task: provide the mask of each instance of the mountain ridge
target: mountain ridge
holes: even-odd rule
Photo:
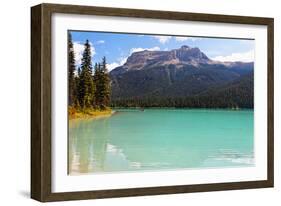
[[[253,73],[254,62],[220,62],[212,60],[205,55],[199,48],[194,48],[184,45],[182,47],[168,51],[149,51],[147,50],[133,53],[128,58],[124,65],[116,68],[110,72],[110,75],[112,87],[112,100],[138,99],[140,101],[149,98],[176,98],[195,97],[207,91],[212,87],[222,87],[233,81],[237,80],[245,75]]]
[[[174,49],[167,51],[153,51],[145,50],[132,53],[127,59],[127,61],[122,65],[113,69],[111,72],[115,73],[115,71],[121,68],[125,71],[121,71],[123,72],[131,70],[139,70],[147,67],[165,65],[174,64],[174,65],[178,64],[178,66],[190,65],[197,66],[200,64],[206,64],[213,65],[220,64],[225,66],[231,68],[247,64],[251,64],[253,62],[243,62],[239,61],[233,62],[227,62],[215,61],[207,57],[207,55],[202,52],[198,47],[190,47],[186,45],[182,45],[179,49]]]

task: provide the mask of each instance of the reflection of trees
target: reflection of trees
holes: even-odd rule
[[[104,166],[108,136],[108,118],[101,118],[103,119],[91,120],[74,120],[69,126],[69,162],[70,172],[86,173],[90,172],[103,170]]]

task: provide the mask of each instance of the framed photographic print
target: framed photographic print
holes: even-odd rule
[[[31,74],[31,197],[42,202],[68,200],[179,193],[258,188],[273,187],[273,25],[273,19],[269,18],[174,12],[50,4],[41,4],[31,8]]]

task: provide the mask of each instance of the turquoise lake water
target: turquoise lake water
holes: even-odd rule
[[[131,109],[125,109],[121,110],[116,110],[116,113],[110,117],[105,117],[96,119],[80,120],[71,120],[69,124],[69,173],[72,175],[79,174],[103,172],[114,172],[131,171],[188,169],[236,167],[245,167],[254,166],[254,161],[253,110],[230,110],[198,109],[146,109],[143,111]]]

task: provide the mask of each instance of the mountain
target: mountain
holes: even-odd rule
[[[193,48],[185,45],[180,48],[169,51],[146,51],[136,52],[129,56],[125,64],[112,70],[110,73],[112,88],[112,102],[117,106],[122,102],[137,102],[132,105],[137,106],[142,102],[155,102],[160,101],[164,102],[168,99],[173,102],[171,106],[175,106],[175,99],[187,99],[219,96],[223,96],[229,90],[223,90],[227,88],[232,89],[231,85],[236,85],[242,82],[244,76],[253,77],[253,62],[248,63],[240,62],[224,62],[214,61],[209,58],[198,48]],[[251,84],[246,81],[245,84]],[[156,107],[155,103],[152,104]]]
[[[197,95],[198,97],[202,97],[211,98],[214,102],[218,103],[218,101],[220,105],[224,104],[223,108],[224,107],[232,107],[249,108],[253,108],[254,104],[254,74],[255,73],[251,72],[247,74],[246,74],[235,80],[225,84],[224,85],[216,86],[205,91],[204,92]]]

